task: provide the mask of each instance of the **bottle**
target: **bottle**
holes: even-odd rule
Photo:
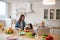
[[[15,23],[13,21],[12,25],[12,29],[15,29]]]

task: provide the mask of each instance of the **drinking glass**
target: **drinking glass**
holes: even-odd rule
[[[35,38],[35,40],[39,40],[38,36],[39,38],[38,33],[38,27],[35,27],[34,32],[36,33]]]

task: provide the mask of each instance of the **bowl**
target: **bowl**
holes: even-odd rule
[[[26,33],[22,31],[23,32],[18,33],[21,35],[24,35]]]

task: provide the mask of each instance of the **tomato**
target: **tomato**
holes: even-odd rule
[[[50,35],[49,34],[46,38],[46,40],[53,40],[53,37]]]

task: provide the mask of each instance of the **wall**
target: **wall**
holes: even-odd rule
[[[27,13],[25,20],[26,20],[26,23],[30,23],[35,24],[36,23],[40,23],[41,20],[44,20],[46,24],[46,25],[59,26],[60,26],[59,23],[60,25],[60,21],[47,20],[47,21],[43,19],[44,15],[44,11],[42,10],[47,9],[56,9],[60,8],[60,2],[57,2],[56,5],[49,6],[43,5],[42,6],[42,2],[32,2],[32,8],[34,12],[32,13]],[[27,9],[27,2],[17,2],[17,4],[16,6],[16,2],[12,2],[11,5],[10,9],[11,7],[11,12],[10,10],[12,18],[15,19],[17,18],[18,20],[19,16],[16,17],[15,13],[16,15],[16,8],[23,8]]]

